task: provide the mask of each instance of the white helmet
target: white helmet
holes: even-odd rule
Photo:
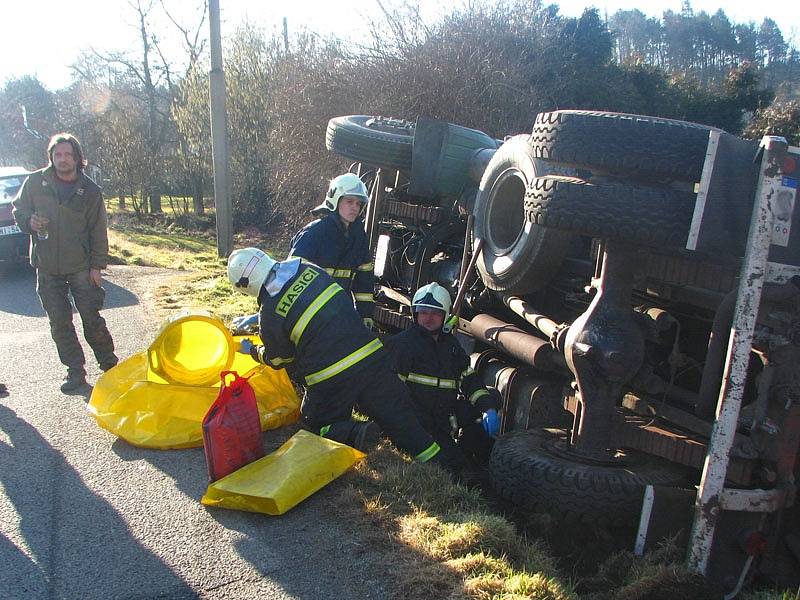
[[[449,292],[442,286],[435,282],[433,282],[418,289],[414,295],[412,301],[412,310],[415,314],[418,309],[423,307],[440,310],[444,312],[444,321],[447,321],[451,307],[452,302]]]
[[[332,212],[336,212],[338,208],[338,204],[340,199],[345,196],[355,196],[361,199],[363,206],[369,201],[369,195],[366,187],[362,180],[354,173],[346,173],[331,179],[325,199],[322,204],[314,208],[312,212],[316,212],[322,210],[328,210]]]
[[[254,297],[258,297],[260,290],[277,261],[264,252],[256,248],[245,248],[236,250],[229,256],[227,267],[228,279],[234,287]]]

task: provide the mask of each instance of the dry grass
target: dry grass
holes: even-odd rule
[[[524,539],[508,520],[492,511],[476,489],[452,483],[447,475],[435,466],[410,462],[385,446],[371,453],[368,461],[358,466],[349,496],[357,497],[365,512],[367,522],[378,523],[389,532],[393,543],[416,555],[416,560],[398,561],[388,555],[387,573],[394,579],[392,587],[397,598],[446,598],[505,599],[524,598],[562,600],[576,597],[571,585],[559,576],[553,559],[541,542]]]
[[[228,281],[225,272],[226,259],[218,258],[215,239],[209,235],[186,232],[172,225],[148,225],[112,216],[109,232],[111,263],[176,269],[176,276],[156,291],[156,307],[165,314],[185,308],[195,308],[207,310],[227,322],[235,316],[254,313],[258,308],[255,299],[235,291]],[[235,239],[235,247],[256,246],[271,252],[276,256],[284,256],[286,249],[271,247],[263,237],[239,235]]]
[[[683,563],[683,551],[673,538],[663,542],[655,549],[638,558],[628,551],[616,552],[607,557],[599,566],[595,575],[581,579],[575,586],[583,599],[590,600],[674,600],[682,598],[701,598],[709,600],[722,600],[724,593],[722,588],[699,575],[688,571]]]
[[[749,592],[744,592],[738,597],[742,600],[800,600],[800,586],[796,591],[784,590],[786,591],[774,590],[765,590]]]

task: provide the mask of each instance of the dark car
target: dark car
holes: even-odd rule
[[[21,167],[0,167],[0,262],[8,261],[17,263],[26,261],[28,254],[29,236],[21,231],[15,222],[12,213],[12,202],[30,172]]]

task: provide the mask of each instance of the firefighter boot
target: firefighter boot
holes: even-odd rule
[[[460,482],[460,475],[464,465],[463,457],[455,450],[443,445],[440,451],[428,461],[431,464],[436,464],[448,474],[454,483]]]
[[[351,433],[349,443],[352,447],[363,452],[366,452],[375,447],[380,439],[381,429],[375,422],[369,421],[365,422],[359,422],[355,424]]]
[[[362,422],[349,419],[344,421],[338,421],[325,426],[318,430],[321,436],[350,446],[364,452],[376,445],[380,437],[381,431],[380,427],[372,421]],[[311,431],[316,431],[313,426],[306,427]]]

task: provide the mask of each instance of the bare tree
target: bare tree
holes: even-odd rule
[[[146,158],[144,162],[143,193],[150,212],[161,212],[161,199],[165,184],[165,167],[169,156],[175,152],[174,147],[185,143],[174,127],[170,107],[177,88],[175,81],[176,65],[169,60],[155,32],[154,21],[158,15],[154,14],[158,8],[180,33],[186,57],[180,68],[182,77],[201,59],[206,42],[201,36],[202,26],[206,16],[205,1],[198,25],[191,29],[181,25],[168,9],[164,0],[131,0],[129,4],[135,18],[135,28],[138,48],[136,52],[92,52],[109,73],[109,81],[113,77],[116,94],[125,94],[142,108]],[[97,78],[97,71],[82,73],[77,67],[75,71],[86,77]]]

